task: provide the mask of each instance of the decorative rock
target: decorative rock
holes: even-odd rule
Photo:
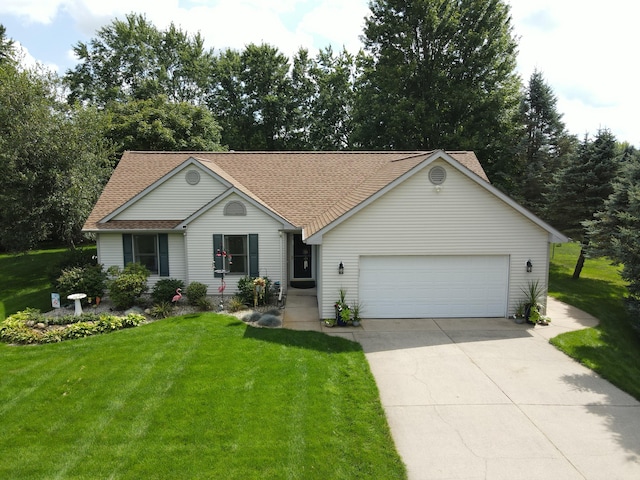
[[[35,328],[42,330],[43,330],[47,327],[46,326],[44,323],[40,322],[35,325]]]
[[[125,311],[125,315],[134,314],[143,314],[144,312],[144,310],[140,307],[135,306]]]

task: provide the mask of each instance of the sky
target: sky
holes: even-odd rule
[[[38,61],[62,74],[76,64],[72,49],[75,44],[95,38],[98,29],[129,13],[142,13],[160,30],[172,23],[190,33],[201,32],[207,47],[218,49],[231,48],[240,50],[250,43],[268,43],[291,57],[302,46],[313,54],[330,45],[336,52],[345,48],[353,54],[360,49],[364,20],[369,11],[368,0],[26,0],[3,0],[0,4],[0,23],[7,28],[7,35],[23,47],[26,61]],[[519,43],[518,72],[526,85],[534,70],[540,71],[557,98],[557,107],[569,132],[583,139],[585,135],[594,136],[599,129],[608,128],[620,140],[640,147],[640,123],[637,119],[640,103],[636,77],[637,49],[640,45],[640,27],[636,24],[640,13],[640,2],[625,0],[507,0],[511,7],[513,29]]]

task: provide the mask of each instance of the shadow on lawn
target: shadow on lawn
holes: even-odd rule
[[[248,325],[244,335],[244,339],[249,339],[280,344],[290,347],[308,349],[329,353],[336,353],[358,351],[362,351],[361,345],[352,341],[341,338],[329,336],[323,333],[310,331],[299,331],[283,329],[256,328]]]

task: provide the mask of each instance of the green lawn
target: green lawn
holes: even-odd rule
[[[625,283],[619,276],[620,267],[612,266],[608,260],[603,258],[587,258],[580,279],[576,280],[571,278],[579,252],[579,244],[564,244],[553,249],[550,270],[549,294],[562,301],[575,306],[593,315],[601,321],[597,327],[560,335],[550,341],[558,348],[600,374],[611,382],[640,400],[640,338],[629,324],[623,300],[626,293]]]
[[[11,314],[29,307],[35,308],[46,311],[51,309],[51,295],[50,274],[64,257],[68,251],[67,249],[52,249],[50,250],[41,250],[19,255],[0,254],[0,321]]]
[[[53,478],[102,478],[303,479],[406,478],[405,468],[394,447],[375,383],[359,344],[318,333],[248,327],[233,317],[214,314],[202,314],[171,318],[124,331],[51,345],[17,347],[0,344],[0,417],[2,421],[0,478],[30,479]]]

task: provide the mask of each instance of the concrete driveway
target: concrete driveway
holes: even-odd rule
[[[528,328],[503,319],[367,320],[365,330],[352,332],[354,338],[362,344],[376,381],[396,445],[407,466],[410,479],[607,479],[640,479],[640,403],[551,346],[547,339],[564,331],[594,323],[593,318],[561,317],[561,311],[573,310],[559,303],[549,312],[555,326]]]
[[[462,479],[546,480],[583,479],[640,479],[640,403],[550,345],[548,339],[564,332],[596,325],[597,320],[583,312],[549,298],[547,312],[553,321],[550,326],[527,327],[506,319],[366,319],[360,328],[325,328],[318,319],[316,297],[300,297],[286,306],[285,327],[316,330],[361,342],[376,381],[396,446],[406,465],[411,480]]]
[[[329,334],[352,339],[361,343],[373,372],[396,446],[406,465],[411,480],[425,479],[506,479],[548,480],[579,479],[640,479],[640,403],[550,345],[548,339],[564,332],[595,325],[598,321],[584,313],[550,298],[547,312],[553,321],[550,326],[525,327],[507,319],[473,319],[365,320],[361,329],[321,329]]]

